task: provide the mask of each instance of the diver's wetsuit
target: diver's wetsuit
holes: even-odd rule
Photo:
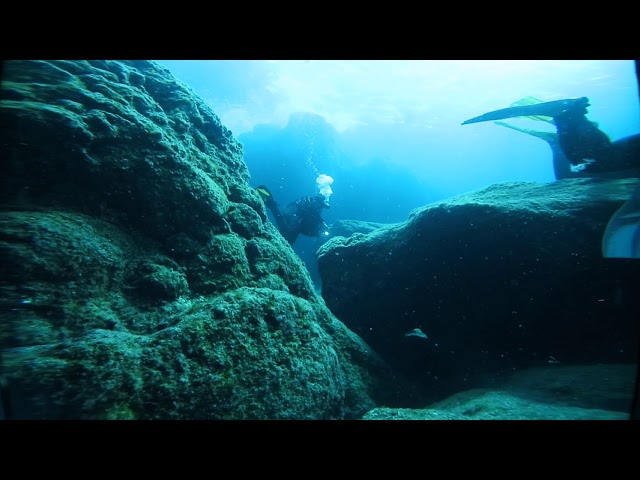
[[[306,196],[296,201],[291,203],[282,211],[269,192],[269,196],[265,200],[265,204],[272,213],[275,219],[277,228],[290,245],[294,243],[300,234],[313,237],[319,236],[328,229],[321,215],[322,208],[330,208],[323,195],[310,196]],[[257,188],[269,191],[263,185]]]
[[[591,171],[610,170],[609,166],[612,161],[610,157],[614,154],[611,141],[606,134],[599,129],[595,123],[590,121],[586,118],[588,104],[588,99],[583,97],[570,108],[558,115],[553,116],[554,124],[556,125],[559,143],[566,157],[572,165],[577,166],[586,163],[585,168]]]
[[[567,159],[575,166],[584,165],[583,171],[593,173],[608,172],[624,170],[635,168],[640,168],[640,134],[632,135],[612,142],[606,134],[600,130],[595,122],[591,122],[586,117],[588,104],[588,99],[583,97],[585,102],[576,105],[562,114],[553,116],[554,122],[556,126],[560,145]]]

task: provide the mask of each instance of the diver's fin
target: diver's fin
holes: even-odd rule
[[[640,186],[636,188],[631,198],[626,202],[616,211],[607,224],[602,241],[602,255],[606,258],[633,258],[640,259]]]
[[[258,185],[260,186],[256,187],[256,191],[262,196],[260,197],[272,198],[272,196],[270,190],[264,185]]]
[[[528,96],[514,102],[510,106],[512,107],[529,105],[533,105],[537,104],[544,103],[544,101],[532,96]],[[536,121],[543,121],[549,123],[554,124],[553,118],[548,116],[540,115],[529,115],[521,118],[525,118]]]
[[[589,106],[589,102],[587,97],[580,98],[568,99],[533,104],[519,105],[486,113],[477,117],[464,121],[462,125],[481,122],[506,119],[516,117],[543,116],[555,117],[575,108],[585,108]]]
[[[493,122],[497,125],[512,129],[544,140],[550,143],[554,142],[558,135],[554,132],[539,131],[510,124],[505,122],[498,121]]]
[[[531,96],[527,96],[517,101],[512,103],[510,106],[520,106],[536,104],[545,103],[544,101],[535,97]]]
[[[256,190],[256,191],[263,200],[266,206],[271,207],[271,206],[276,204],[276,203],[269,189],[264,185],[260,185],[254,189]]]

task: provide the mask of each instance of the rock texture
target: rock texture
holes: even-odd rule
[[[2,362],[0,371],[4,413],[8,418],[155,419],[353,419],[400,390],[384,362],[329,312],[321,298],[317,296],[304,266],[267,219],[262,201],[248,184],[249,174],[243,161],[242,148],[216,116],[191,90],[151,61],[5,61],[0,112],[2,139],[0,246],[3,258],[0,274]]]
[[[486,385],[520,369],[550,364],[635,363],[640,293],[640,264],[634,259],[602,259],[601,238],[608,219],[640,183],[635,177],[569,179],[546,184],[518,183],[501,184],[417,209],[405,223],[329,240],[317,251],[324,299],[331,310],[391,364],[418,385],[424,397],[434,401],[478,385]],[[428,338],[404,335],[418,327]]]
[[[551,365],[518,372],[498,387],[491,389],[474,389],[458,393],[444,400],[420,409],[377,408],[364,415],[364,420],[628,420],[636,374],[634,365],[620,364],[566,367],[557,365]]]

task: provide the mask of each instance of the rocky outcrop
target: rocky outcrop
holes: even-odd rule
[[[8,61],[4,63],[0,117],[2,145],[0,233],[2,310],[2,360],[0,376],[5,417],[15,418],[248,419],[356,418],[379,402],[389,403],[388,392],[399,392],[388,368],[370,348],[331,314],[315,291],[303,264],[268,221],[262,201],[247,183],[249,177],[240,145],[209,108],[165,69],[148,61]]]
[[[500,184],[414,210],[407,222],[345,237],[333,237],[317,251],[324,298],[330,309],[393,366],[417,384],[425,399],[435,400],[495,380],[520,369],[550,364],[615,363],[634,363],[636,359],[640,282],[640,264],[634,259],[601,258],[601,241],[606,222],[639,183],[638,178],[588,178],[564,180],[547,184],[517,183]],[[426,335],[405,335],[417,328]]]

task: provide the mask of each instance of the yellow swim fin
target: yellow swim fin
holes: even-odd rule
[[[260,185],[254,189],[259,195],[267,207],[271,208],[276,205],[276,203],[271,193],[268,188],[264,185]]]
[[[256,190],[258,193],[265,197],[270,198],[271,196],[270,192],[264,187],[257,187]]]
[[[520,106],[532,105],[541,103],[545,103],[543,101],[537,98],[531,96],[527,96],[515,102],[510,105],[511,107]],[[552,117],[545,116],[539,115],[533,115],[531,116],[524,116],[519,118],[526,118],[537,121],[544,121],[549,123],[554,124]]]

